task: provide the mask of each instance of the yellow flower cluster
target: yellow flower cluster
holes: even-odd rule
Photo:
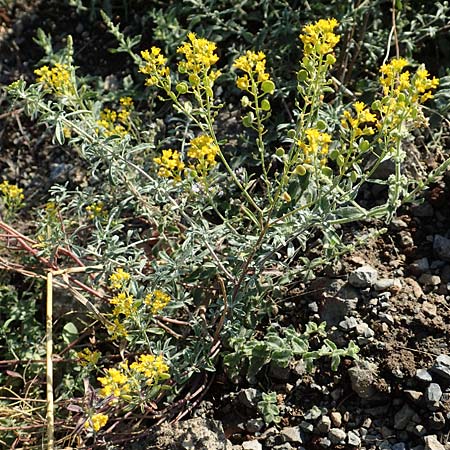
[[[147,385],[153,385],[170,378],[168,365],[164,361],[163,355],[156,356],[149,354],[144,354],[139,357],[139,362],[133,362],[130,367],[133,370],[144,375]]]
[[[160,166],[158,172],[158,176],[165,178],[172,178],[177,181],[181,181],[181,174],[185,167],[185,163],[181,160],[181,156],[178,151],[170,149],[162,150],[162,156],[153,158],[155,163]]]
[[[110,275],[109,279],[110,283],[110,288],[114,290],[119,290],[123,289],[126,283],[131,279],[131,275],[127,272],[125,272],[122,268],[118,268],[114,273]]]
[[[99,359],[101,356],[101,352],[97,351],[92,352],[89,348],[86,348],[81,351],[77,353],[77,357],[78,357],[80,361],[79,362],[81,366],[94,365],[98,363]]]
[[[149,306],[152,314],[154,315],[159,313],[170,301],[170,296],[167,294],[159,290],[156,290],[148,294],[147,294],[144,300],[145,304]]]
[[[43,84],[45,88],[52,90],[55,94],[62,95],[71,95],[75,94],[75,89],[71,79],[71,71],[69,65],[57,63],[51,68],[45,65],[33,72],[37,75],[37,82]]]
[[[114,318],[113,322],[107,325],[107,330],[110,335],[112,340],[116,340],[118,339],[127,337],[128,333],[128,332],[124,324],[120,322],[121,321],[117,318],[118,317]]]
[[[201,81],[205,82],[207,79],[211,85],[221,74],[219,70],[210,70],[217,62],[219,58],[215,53],[216,47],[215,43],[203,38],[197,38],[194,32],[188,34],[188,41],[186,41],[177,49],[177,53],[183,54],[186,60],[179,62],[178,67],[179,72],[188,74],[190,83],[194,86],[199,85]]]
[[[233,65],[234,68],[242,70],[245,74],[237,79],[236,84],[239,89],[249,91],[251,84],[251,80],[254,80],[258,83],[262,83],[269,80],[270,76],[266,71],[266,55],[261,50],[257,53],[252,51],[248,51],[244,54],[236,59]]]
[[[334,30],[339,24],[337,20],[333,18],[329,19],[321,19],[313,24],[306,25],[299,36],[304,45],[304,54],[307,56],[314,54],[319,56],[323,56],[332,52],[334,48],[340,40],[340,36],[335,34]]]
[[[355,138],[366,135],[373,135],[374,131],[373,127],[366,125],[369,123],[376,123],[378,118],[372,113],[370,111],[363,102],[355,102],[353,106],[355,111],[355,115],[353,116],[350,111],[344,111],[343,116],[341,120],[342,127],[345,129],[350,129],[353,133],[353,137]]]
[[[14,205],[18,206],[24,199],[23,189],[14,184],[10,184],[6,179],[0,185],[0,191],[6,203],[10,205]]]
[[[100,413],[96,413],[98,414],[95,414],[88,420],[84,423],[85,428],[92,429],[93,431],[98,432],[101,428],[105,426],[108,420],[108,416],[107,415]]]
[[[319,158],[320,165],[325,165],[327,161],[326,155],[327,155],[329,150],[329,146],[331,142],[331,136],[327,133],[321,132],[315,128],[310,128],[305,131],[307,142],[299,141],[297,143],[303,152],[303,162],[306,164],[313,164]]]
[[[124,372],[124,367],[120,366],[120,369],[112,368],[106,369],[106,377],[99,377],[98,380],[102,386],[98,394],[102,397],[107,397],[111,395],[117,398],[123,397],[128,395],[131,389],[130,381],[128,376]]]
[[[103,202],[98,202],[87,206],[85,209],[88,214],[89,219],[93,220],[96,218],[105,218],[107,215]]]
[[[187,153],[188,157],[192,158],[197,160],[198,162],[190,165],[190,168],[195,170],[203,175],[206,175],[206,172],[216,165],[216,161],[215,158],[220,148],[215,144],[213,139],[207,135],[201,135],[191,140],[189,149]]]
[[[402,70],[408,65],[408,61],[404,58],[394,58],[388,64],[384,64],[380,69],[381,75],[379,80],[383,90],[384,99],[380,103],[379,108],[382,118],[377,127],[386,131],[392,130],[408,120],[416,120],[420,115],[419,106],[433,96],[431,91],[437,88],[440,80],[434,77],[430,78],[427,70],[421,65],[414,74]]]
[[[108,137],[110,136],[117,135],[123,137],[128,134],[131,128],[130,114],[134,107],[133,100],[129,97],[122,97],[120,100],[120,106],[118,111],[112,110],[109,108],[105,108],[100,113],[100,119],[96,122],[102,129],[103,134]]]
[[[128,294],[124,292],[121,292],[116,295],[110,299],[110,304],[114,305],[113,315],[117,317],[122,314],[126,317],[130,317],[137,312],[137,307],[135,302],[133,296]]]
[[[103,397],[113,396],[120,399],[129,400],[134,392],[141,395],[141,384],[143,377],[147,386],[157,385],[159,383],[170,378],[169,367],[165,362],[162,355],[156,356],[149,354],[142,354],[137,362],[133,362],[129,367],[127,361],[120,363],[118,368],[111,368],[107,369],[104,377],[99,377],[98,380],[102,386],[98,394]]]
[[[162,79],[169,79],[170,75],[170,69],[166,65],[167,60],[161,52],[160,48],[154,46],[149,50],[145,50],[141,52],[141,56],[145,61],[145,66],[140,67],[139,71],[144,74],[149,76],[146,80],[146,85],[151,86],[160,84]]]

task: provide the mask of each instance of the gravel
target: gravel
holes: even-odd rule
[[[376,282],[378,278],[378,271],[373,267],[369,265],[365,265],[358,268],[349,274],[349,283],[353,286],[359,288],[365,288],[373,286]]]
[[[435,362],[431,369],[431,371],[438,374],[444,378],[448,380],[450,380],[450,356],[442,354],[437,357]]]

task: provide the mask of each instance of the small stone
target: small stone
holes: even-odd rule
[[[378,316],[382,322],[383,322],[389,325],[393,326],[395,323],[393,316],[391,314],[382,312],[379,312]]]
[[[279,445],[277,445],[272,447],[273,450],[292,450],[295,448],[293,447],[292,447],[290,443],[287,442]]]
[[[349,431],[347,435],[347,443],[352,446],[359,447],[361,444],[361,440],[359,436],[353,431]]]
[[[322,410],[316,406],[314,406],[304,415],[305,420],[315,420],[319,418],[322,414]]]
[[[342,416],[340,412],[335,411],[330,414],[331,421],[334,426],[338,428],[339,427],[341,426],[342,422]]]
[[[352,388],[358,395],[361,398],[367,399],[374,395],[375,391],[373,384],[375,380],[376,366],[366,361],[361,361],[356,363],[356,365],[348,370],[348,374],[350,378],[351,382]]]
[[[433,250],[435,254],[438,258],[443,260],[446,261],[450,261],[450,239],[447,238],[438,234],[434,236],[433,243]]]
[[[441,282],[441,278],[437,275],[433,275],[429,273],[423,273],[419,278],[418,280],[422,285],[431,287],[436,286],[438,286]]]
[[[309,308],[311,312],[316,313],[318,313],[319,310],[317,302],[312,302],[308,304],[308,308]]]
[[[358,324],[358,322],[356,318],[352,316],[351,317],[347,317],[342,321],[339,324],[339,326],[342,330],[347,331],[348,331],[355,328]]]
[[[442,354],[437,357],[431,369],[431,371],[438,374],[444,378],[449,379],[450,379],[450,356]]]
[[[379,292],[384,291],[389,291],[396,283],[396,279],[390,278],[381,278],[376,281],[374,285],[374,289]]]
[[[437,315],[437,309],[436,305],[430,302],[426,301],[422,304],[422,309],[424,313],[428,314],[429,316],[434,317]]]
[[[390,441],[382,441],[377,448],[379,450],[392,450],[392,448],[389,442]]]
[[[407,450],[406,444],[403,442],[399,442],[391,446],[391,449],[394,450]]]
[[[445,426],[446,421],[443,413],[439,411],[432,414],[429,421],[430,421],[430,425],[431,429],[436,430],[442,430]]]
[[[372,419],[370,417],[366,417],[368,418],[364,419],[362,426],[363,427],[367,429],[369,429],[371,427],[372,423]]]
[[[241,444],[243,450],[262,450],[262,444],[257,440],[252,440],[250,441],[246,441]]]
[[[442,391],[438,383],[430,383],[425,392],[425,400],[429,409],[434,410],[436,410],[439,406],[439,402],[442,396]]]
[[[406,404],[395,414],[394,419],[394,428],[397,430],[403,430],[408,424],[415,412],[409,405]]]
[[[371,329],[368,324],[363,322],[364,323],[359,323],[356,327],[356,332],[358,335],[357,340],[359,344],[365,344],[369,342],[369,340],[373,338],[375,334],[374,330]]]
[[[408,397],[411,400],[416,403],[420,401],[423,396],[423,393],[419,391],[409,390],[405,390],[404,392]]]
[[[432,381],[432,377],[428,370],[426,369],[417,369],[416,371],[416,375],[415,375],[418,380],[425,382],[430,382]]]
[[[331,427],[331,420],[329,416],[323,415],[325,416],[322,416],[317,424],[316,428],[319,433],[328,433]]]
[[[425,435],[427,431],[426,430],[424,426],[420,424],[418,424],[414,426],[414,433],[418,436],[420,437]]]
[[[365,265],[358,268],[352,272],[349,276],[349,283],[353,286],[359,288],[364,288],[373,286],[377,280],[378,276],[378,271],[373,267],[369,265]]]
[[[445,447],[438,440],[436,435],[429,435],[424,437],[425,446],[424,450],[445,450]]]
[[[256,408],[256,407],[261,395],[259,391],[256,389],[252,388],[248,388],[240,391],[237,397],[238,401],[244,406],[248,408]]]
[[[264,420],[261,418],[255,418],[247,421],[246,425],[246,429],[249,433],[253,433],[261,431],[261,430],[264,426]]]
[[[333,444],[337,444],[344,443],[347,435],[345,431],[339,428],[331,428],[328,434],[328,437]]]
[[[325,437],[318,439],[318,441],[319,445],[324,448],[329,448],[331,445],[331,440]]]
[[[414,275],[418,276],[425,272],[429,270],[430,267],[429,264],[428,258],[424,257],[414,261],[409,267],[411,271]]]
[[[312,433],[314,428],[313,424],[310,423],[306,421],[302,421],[300,424],[300,428],[309,433]]]
[[[283,439],[284,441],[288,442],[299,443],[303,443],[303,439],[302,439],[300,427],[285,427],[280,431],[280,435]]]

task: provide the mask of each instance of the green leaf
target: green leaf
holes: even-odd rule
[[[63,328],[62,332],[62,336],[63,340],[66,344],[70,344],[73,340],[77,338],[79,334],[77,327],[71,322],[68,322]]]

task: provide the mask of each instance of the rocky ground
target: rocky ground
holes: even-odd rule
[[[276,426],[266,426],[256,409],[262,393],[258,386],[234,385],[219,375],[202,403],[188,420],[172,425],[166,424],[158,428],[153,438],[144,443],[135,444],[135,448],[165,449],[289,450],[293,449],[450,450],[450,175],[439,184],[427,191],[422,204],[404,209],[379,237],[368,240],[341,261],[309,283],[297,283],[279,305],[279,323],[301,324],[310,320],[327,322],[332,339],[342,347],[353,339],[361,348],[359,361],[344,360],[337,372],[330,371],[328,364],[319,365],[313,374],[308,374],[300,361],[285,370],[273,366],[268,374],[278,398],[282,421]],[[13,179],[18,176],[29,197],[43,202],[49,186],[55,182],[69,181],[77,184],[83,177],[82,163],[52,144],[50,135],[41,127],[29,123],[16,112],[5,110],[0,116],[0,167],[5,177]],[[30,43],[42,16],[51,21],[55,12],[44,10],[45,2],[36,2],[37,8],[21,8],[13,18],[0,8],[1,81],[6,84],[19,75],[31,76],[31,70],[39,58],[38,48]],[[77,40],[84,41],[89,37],[83,27],[67,17],[64,33],[72,31]],[[345,232],[364,238],[368,226],[382,228],[387,224],[361,224]],[[368,197],[376,197],[377,192],[369,192]],[[1,105],[7,105],[2,93]]]

